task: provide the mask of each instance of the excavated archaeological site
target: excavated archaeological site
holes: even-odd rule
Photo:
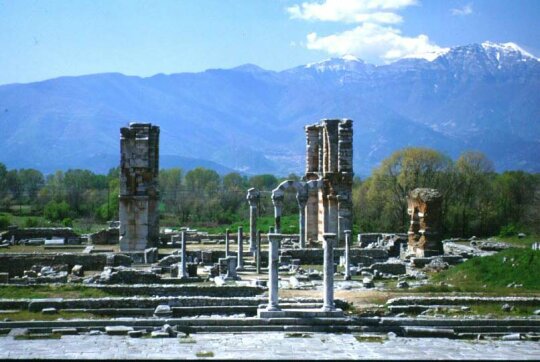
[[[481,343],[488,341],[515,341],[503,355],[509,358],[538,358],[540,331],[540,298],[532,296],[503,296],[469,293],[419,293],[414,291],[429,286],[429,276],[474,258],[495,254],[509,246],[492,240],[441,240],[441,195],[437,189],[418,188],[409,191],[407,202],[410,225],[408,233],[352,233],[353,125],[352,120],[324,120],[306,127],[306,168],[302,181],[284,181],[270,193],[276,222],[270,231],[257,228],[258,208],[262,191],[252,188],[247,191],[245,205],[249,210],[249,230],[228,230],[223,234],[210,234],[185,227],[159,228],[159,126],[135,122],[120,130],[120,176],[119,221],[110,222],[109,228],[90,235],[79,235],[69,228],[11,228],[0,235],[4,249],[24,246],[24,252],[0,252],[0,286],[28,293],[28,298],[1,297],[0,302],[0,355],[4,358],[43,358],[49,356],[73,358],[130,358],[120,351],[142,351],[132,356],[143,358],[386,358],[412,357],[398,341],[407,341],[417,358],[430,358],[422,350],[433,347],[442,353],[451,343],[456,352],[465,340]],[[287,192],[295,196],[299,212],[299,234],[282,233],[282,212]],[[474,311],[483,305],[499,309],[529,308],[530,315],[480,315]],[[185,349],[180,353],[163,343],[159,353],[150,353],[154,339],[165,339]],[[490,344],[476,350],[479,356],[489,356]],[[265,353],[259,348],[266,343],[273,348]],[[47,349],[46,344],[62,351],[63,355]],[[515,355],[511,347],[522,348]]]

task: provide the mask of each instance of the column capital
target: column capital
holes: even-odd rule
[[[269,242],[273,243],[274,242],[279,242],[282,238],[282,234],[280,233],[269,233],[268,236]]]
[[[352,234],[352,231],[350,230],[344,230],[344,233],[350,235]]]

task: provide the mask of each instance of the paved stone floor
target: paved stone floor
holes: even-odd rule
[[[351,334],[309,334],[309,338],[292,338],[283,333],[270,333],[216,334],[195,334],[190,337],[190,343],[181,343],[181,338],[153,339],[146,338],[138,339],[122,336],[89,335],[65,336],[56,340],[15,340],[11,337],[0,337],[0,359],[30,359],[34,358],[51,359],[194,359],[202,352],[212,352],[214,357],[220,359],[497,359],[501,360],[516,359],[540,359],[540,342],[524,341],[472,341],[425,338],[395,338],[379,342],[358,342]]]

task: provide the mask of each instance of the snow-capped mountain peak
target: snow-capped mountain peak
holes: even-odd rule
[[[531,58],[536,60],[540,60],[539,59],[516,44],[512,42],[502,43],[495,43],[486,41],[481,44],[483,49],[487,52],[499,52],[505,55],[511,55],[519,53],[522,57],[527,58]]]
[[[357,57],[353,55],[348,54],[338,58],[331,58],[318,62],[306,64],[305,68],[309,69],[313,69],[318,72],[333,71],[356,71],[365,66],[365,62]]]

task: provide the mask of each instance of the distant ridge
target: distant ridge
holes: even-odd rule
[[[391,64],[376,66],[350,55],[292,68],[281,72],[267,71],[251,63],[230,69],[214,69],[199,73],[161,74],[145,78],[112,73],[73,77],[63,77],[35,83],[0,86],[0,161],[11,167],[32,167],[45,170],[82,167],[102,172],[119,153],[119,128],[134,120],[150,122],[161,127],[161,154],[177,157],[175,162],[187,168],[197,163],[226,172],[234,169],[248,174],[269,173],[284,175],[303,172],[305,145],[304,125],[313,123],[323,118],[350,118],[354,120],[354,167],[357,174],[366,175],[395,150],[409,146],[432,147],[455,157],[465,150],[481,150],[494,162],[498,170],[519,169],[540,173],[540,81],[540,60],[513,43],[484,42],[447,49],[429,60],[418,58],[402,59]]]

